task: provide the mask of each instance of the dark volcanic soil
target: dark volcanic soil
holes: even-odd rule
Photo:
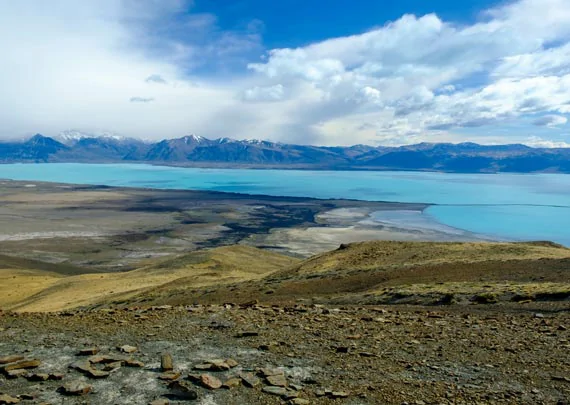
[[[66,265],[59,273],[70,274],[132,270],[145,265],[148,260],[175,255],[204,248],[231,245],[243,242],[288,253],[286,240],[278,244],[266,242],[262,236],[276,229],[322,227],[326,225],[318,221],[317,215],[339,208],[363,209],[370,212],[384,210],[423,210],[428,205],[415,203],[390,203],[347,200],[323,200],[308,198],[282,197],[188,190],[160,190],[69,185],[56,183],[0,181],[0,254]],[[430,235],[425,238],[445,238],[445,235]],[[418,238],[415,231],[410,231],[408,237]],[[259,241],[249,240],[254,236],[260,237]]]
[[[281,404],[290,401],[262,391],[268,384],[260,374],[260,368],[278,368],[286,376],[287,394],[308,400],[290,403],[333,404],[461,404],[488,403],[523,404],[564,404],[570,397],[570,313],[566,305],[533,303],[534,307],[519,304],[508,307],[485,305],[439,307],[333,307],[294,305],[286,307],[221,305],[144,309],[137,308],[51,314],[21,314],[3,313],[0,317],[0,356],[17,355],[42,361],[41,366],[29,373],[64,373],[63,381],[30,382],[22,376],[12,380],[0,375],[0,391],[13,396],[28,394],[34,398],[21,403],[81,404],[145,404],[175,393],[159,378],[161,353],[172,354],[175,369],[181,372],[181,379],[197,392],[198,399],[186,403],[213,404]],[[100,354],[120,355],[142,361],[145,367],[120,367],[105,378],[92,379],[68,368],[72,362],[86,358],[75,355],[80,349],[93,346],[101,349]],[[189,374],[209,374],[224,381],[249,371],[260,376],[261,384],[253,389],[242,385],[235,388],[210,390],[188,379]],[[93,386],[92,392],[81,397],[66,397],[55,391],[64,383],[79,379]],[[239,365],[227,371],[192,371],[193,367],[208,360],[234,358]],[[131,354],[120,354],[117,346],[134,345],[138,350]],[[179,403],[175,397],[169,396],[170,403]]]

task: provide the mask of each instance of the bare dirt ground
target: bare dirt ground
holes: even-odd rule
[[[12,379],[0,377],[0,390],[12,396],[27,395],[32,399],[21,403],[80,404],[145,404],[161,398],[173,403],[224,404],[272,404],[295,403],[328,404],[565,404],[570,397],[569,312],[555,305],[535,304],[521,307],[458,306],[450,307],[329,307],[310,305],[273,306],[251,305],[246,308],[233,305],[193,306],[148,309],[134,308],[112,311],[69,312],[58,314],[3,314],[0,318],[0,353],[41,360],[41,366],[29,371],[29,380],[36,374],[63,373],[63,381],[30,381],[23,376]],[[142,361],[138,369],[124,365],[102,378],[90,378],[67,366],[88,357],[75,355],[86,347],[97,347],[101,353]],[[160,359],[165,352],[172,355],[179,380],[197,394],[197,400],[182,401],[174,388],[168,388],[168,382],[161,380]],[[56,392],[59,386],[78,380],[90,385],[93,391],[80,397],[69,397]],[[234,359],[239,365],[226,371],[196,370],[195,366],[217,359]],[[235,388],[207,389],[199,380],[204,373],[224,382],[237,377]],[[274,394],[264,392],[272,384],[263,374],[262,368],[276,369],[285,376],[272,381],[276,385]],[[127,356],[115,349],[124,345],[136,346],[137,350]],[[260,384],[249,388],[245,382],[253,373]]]

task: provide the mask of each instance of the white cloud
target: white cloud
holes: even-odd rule
[[[278,101],[282,100],[285,96],[285,91],[283,85],[279,84],[275,84],[277,85],[262,87],[256,86],[252,88],[245,90],[243,94],[243,98],[245,101],[256,102],[265,102]]]
[[[548,140],[536,136],[532,136],[527,139],[524,143],[530,146],[536,147],[547,148],[570,148],[570,143],[562,141],[558,141]]]
[[[556,115],[546,115],[536,119],[533,121],[533,125],[540,126],[555,127],[566,124],[568,121],[567,117]]]
[[[533,77],[522,79],[502,79],[478,90],[458,92],[450,95],[440,95],[436,97],[426,110],[413,115],[414,119],[423,114],[427,117],[424,123],[433,128],[473,127],[491,124],[496,125],[505,120],[510,120],[524,115],[552,111],[562,113],[569,113],[568,96],[570,89],[570,75],[559,77]],[[557,122],[566,118],[560,117]]]
[[[539,51],[532,53],[528,53],[506,57],[492,73],[495,77],[508,77],[521,78],[542,75],[562,75],[570,73],[570,44],[564,44],[564,45]]]
[[[339,135],[332,135],[332,128],[353,127],[348,124],[364,114],[375,113],[378,130],[375,135],[369,130],[352,132],[345,140],[354,140],[355,136],[370,143],[385,136],[385,131],[396,131],[400,140],[427,139],[451,128],[465,127],[498,126],[529,114],[570,112],[570,77],[567,72],[570,34],[570,2],[563,0],[522,0],[485,12],[483,20],[472,25],[460,26],[444,21],[432,14],[420,17],[409,15],[363,34],[327,40],[301,48],[270,50],[265,62],[248,65],[251,69],[271,81],[286,83],[291,87],[303,81],[319,92],[320,97],[309,106],[302,102],[297,120],[307,127],[317,125],[320,140],[326,139],[343,142]],[[368,89],[374,89],[374,97],[369,99],[363,96]],[[546,49],[553,43],[559,44],[558,48]],[[307,111],[315,118],[311,121]]]
[[[240,138],[266,138],[288,142],[333,144],[376,143],[400,143],[460,139],[454,128],[485,129],[486,136],[506,124],[527,125],[526,136],[538,125],[548,126],[554,137],[570,112],[570,0],[518,0],[483,12],[477,22],[463,26],[444,20],[434,14],[415,16],[410,14],[361,34],[329,39],[298,48],[270,49],[261,59],[264,24],[254,19],[241,30],[223,30],[213,13],[191,13],[192,2],[181,0],[53,0],[48,4],[40,0],[0,1],[0,133],[14,135],[39,132],[51,135],[73,127],[91,131],[109,130],[129,136],[148,138],[174,137],[190,132],[206,136],[230,136]],[[495,132],[494,136],[507,142],[519,135]]]
[[[210,124],[221,111],[227,111],[230,104],[239,107],[234,99],[236,87],[213,83],[191,73],[192,62],[186,63],[178,57],[163,57],[163,53],[171,49],[174,44],[170,38],[149,48],[145,37],[150,34],[148,26],[154,27],[173,17],[182,8],[187,7],[187,1],[119,1],[111,0],[89,1],[56,0],[48,2],[28,0],[15,2],[0,0],[0,89],[0,132],[6,136],[18,136],[40,132],[51,136],[70,128],[78,128],[88,132],[107,130],[131,136],[153,139],[179,136],[188,132],[198,132],[207,136],[217,136],[216,127]],[[180,47],[201,49],[202,45],[176,43]],[[155,85],[165,77],[170,78],[167,84]],[[228,126],[225,130],[230,134],[232,129]]]
[[[157,74],[152,74],[145,79],[145,82],[149,83],[153,83],[166,84],[167,82],[161,75]]]

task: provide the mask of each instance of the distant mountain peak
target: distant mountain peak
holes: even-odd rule
[[[73,144],[83,139],[94,138],[98,138],[111,139],[117,141],[124,141],[130,138],[122,136],[112,132],[102,131],[104,132],[86,132],[78,130],[67,130],[61,132],[53,138],[60,142],[68,145]]]
[[[242,142],[253,145],[271,145],[275,143],[266,140],[252,139],[244,139]]]
[[[195,143],[200,143],[208,141],[206,138],[197,135],[191,134],[192,135],[185,136],[179,139],[183,140],[186,144]]]
[[[25,143],[29,145],[52,145],[57,146],[59,145],[64,146],[62,143],[50,137],[45,136],[41,134],[37,133],[27,140]]]
[[[238,140],[226,137],[213,139],[191,134],[180,138],[163,140],[159,142],[146,143],[111,133],[89,133],[72,130],[63,132],[56,140],[38,133],[25,141],[0,143],[0,162],[111,162],[132,161],[198,165],[220,164],[238,167],[242,165],[255,165],[261,167],[276,167],[281,164],[285,167],[331,169],[402,170],[418,170],[479,173],[510,172],[528,173],[533,172],[547,172],[570,173],[570,148],[551,149],[545,148],[535,148],[520,144],[502,145],[480,145],[472,142],[456,143],[422,143],[397,147],[376,147],[363,145],[327,147],[304,145],[293,145],[255,139]]]
[[[217,138],[217,142],[220,144],[229,143],[239,142],[238,141],[232,138],[227,137],[223,137],[218,139]]]

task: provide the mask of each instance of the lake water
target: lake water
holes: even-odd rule
[[[258,170],[181,168],[136,164],[52,164],[12,164],[0,165],[0,178],[17,180],[54,182],[168,189],[194,189],[269,195],[326,198],[340,198],[379,201],[416,202],[437,204],[424,211],[425,220],[435,220],[447,226],[493,237],[517,240],[550,240],[570,246],[570,174],[463,174],[408,172],[330,171]],[[391,219],[398,221],[397,215]],[[402,216],[402,221],[409,220]]]

